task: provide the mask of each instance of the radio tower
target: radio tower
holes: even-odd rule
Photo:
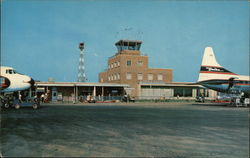
[[[79,64],[78,71],[78,75],[77,82],[86,82],[85,68],[84,65],[84,59],[83,54],[84,44],[83,42],[79,44],[80,52]]]

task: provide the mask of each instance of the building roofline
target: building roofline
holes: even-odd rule
[[[200,85],[196,84],[192,84],[192,82],[178,82],[164,83],[160,83],[154,82],[156,83],[151,82],[153,83],[147,82],[144,82],[140,83],[140,86],[159,86],[172,87],[176,86],[177,88],[178,86],[181,87],[179,86],[184,87],[182,86],[189,87],[203,87]],[[193,85],[190,85],[191,84]]]
[[[144,42],[137,40],[127,40],[121,39],[123,40],[120,40],[114,44],[117,45],[123,43],[123,42],[128,43],[137,43],[142,44]]]
[[[152,69],[157,70],[167,70],[165,69],[170,70],[174,70],[171,68],[148,68],[148,70]]]
[[[78,86],[82,87],[87,86],[95,86],[110,87],[129,87],[129,85],[127,84],[123,84],[107,83],[89,83],[83,82],[85,83],[75,82],[36,82],[35,85],[38,86],[56,86],[67,87]]]

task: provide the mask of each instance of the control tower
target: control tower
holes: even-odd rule
[[[142,54],[140,50],[142,41],[132,40],[120,40],[114,44],[118,50],[115,55],[110,57],[108,61],[107,69],[103,72],[99,73],[99,82],[108,83],[128,84],[131,88],[126,90],[126,93],[130,95],[135,97],[139,95],[141,91],[139,87],[140,87],[140,83],[148,82],[151,83],[167,83],[172,82],[172,69],[156,68],[148,68],[148,56]]]
[[[116,48],[117,46],[118,54],[127,54],[136,55],[140,55],[140,49],[142,42],[143,41],[129,40],[121,40],[115,43]]]
[[[78,74],[77,82],[86,82],[85,68],[84,65],[84,58],[83,54],[84,44],[82,41],[79,45],[80,53],[79,61]]]

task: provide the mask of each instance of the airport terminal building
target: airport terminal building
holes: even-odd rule
[[[96,101],[121,100],[125,94],[129,94],[133,88],[132,88],[127,84],[105,83],[89,83],[67,82],[36,82],[35,86],[37,87],[37,91],[38,95],[45,94],[48,96],[48,101],[79,102],[83,102],[88,95],[92,96]],[[188,85],[185,83],[174,82],[170,83],[163,83],[143,82],[138,83],[138,89],[139,95],[135,96],[135,100],[162,100],[177,99],[184,100],[182,99],[189,100],[194,100],[198,96],[204,95],[207,99],[215,99],[217,96],[217,92],[204,88],[199,85]]]
[[[173,75],[173,70],[164,68],[148,68],[148,56],[141,54],[140,49],[142,41],[128,40],[121,40],[115,43],[118,52],[107,60],[108,66],[107,71],[99,73],[99,83],[110,83],[127,84],[131,87],[126,89],[126,93],[136,98],[140,99],[161,98],[159,97],[170,98],[176,97],[195,98],[196,96],[203,95],[212,98],[216,96],[215,92],[210,90],[206,90],[198,85],[189,85],[186,83],[177,83],[172,81]]]
[[[172,82],[173,71],[172,69],[158,68],[148,68],[148,56],[141,54],[140,49],[142,41],[120,40],[115,44],[118,50],[116,54],[108,59],[107,63],[108,63],[106,71],[99,73],[99,83],[73,82],[55,82],[51,81],[47,82],[36,82],[37,90],[39,94],[47,94],[50,101],[73,101],[77,102],[85,99],[89,94],[95,99],[99,101],[112,100],[120,100],[126,93],[136,100],[168,99],[194,99],[198,96],[202,95],[210,99],[213,99],[217,97],[217,93],[215,91],[206,89],[199,85],[192,85],[182,82]]]
[[[130,95],[135,97],[140,96],[140,89],[139,85],[141,81],[147,81],[163,83],[172,83],[172,69],[154,68],[148,68],[148,56],[141,54],[140,49],[142,42],[143,41],[121,40],[114,44],[117,48],[118,52],[113,56],[108,59],[108,67],[106,71],[99,74],[99,82],[104,83],[112,83],[125,84],[129,84],[131,88],[129,92]]]
[[[91,96],[96,100],[100,101],[111,100],[120,100],[121,96],[125,95],[124,94],[124,89],[129,87],[129,85],[121,84],[100,83],[91,83],[71,82],[36,82],[35,85],[37,87],[37,91],[38,95],[45,94],[48,96],[48,101],[58,101],[79,102],[82,98],[82,100],[86,100],[86,98],[89,94]]]

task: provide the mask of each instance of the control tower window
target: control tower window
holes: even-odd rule
[[[140,50],[140,48],[141,44],[139,44],[135,46],[135,50]]]
[[[135,46],[128,46],[128,50],[135,50]]]
[[[116,44],[115,44],[118,50],[118,51],[127,50],[134,50],[139,51],[140,49],[140,47],[142,43],[141,41],[124,40],[123,40],[118,41]]]
[[[118,50],[119,53],[122,49],[121,46],[116,46]]]
[[[129,46],[122,46],[122,50],[129,50]]]

